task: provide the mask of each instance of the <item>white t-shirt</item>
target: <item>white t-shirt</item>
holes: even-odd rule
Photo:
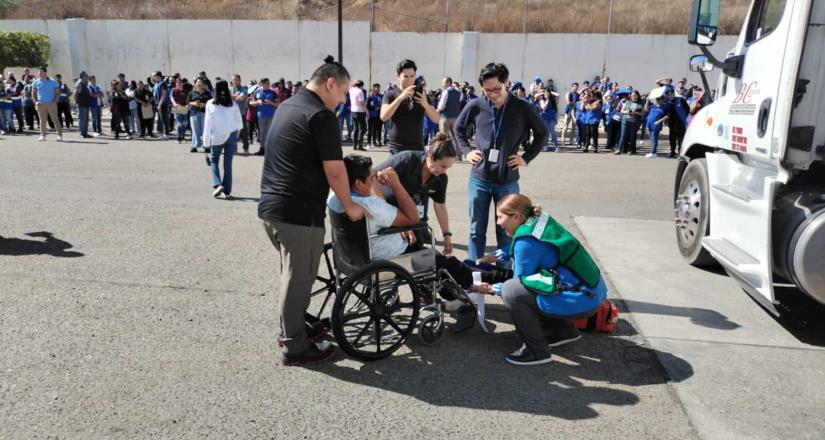
[[[376,260],[393,258],[403,254],[407,247],[407,243],[401,234],[378,236],[378,231],[392,226],[397,214],[397,208],[378,197],[373,196],[363,197],[352,193],[352,200],[371,214],[373,218],[367,218],[368,229],[372,259]],[[331,192],[328,201],[328,207],[335,212],[343,213],[344,209],[336,195]]]

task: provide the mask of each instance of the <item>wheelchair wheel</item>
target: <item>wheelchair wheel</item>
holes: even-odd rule
[[[429,346],[435,344],[444,334],[443,329],[444,331],[443,321],[440,320],[438,314],[433,314],[423,319],[419,325],[419,338],[422,343]]]
[[[332,311],[332,329],[340,348],[349,355],[362,360],[377,360],[388,356],[403,345],[413,330],[417,321],[420,307],[420,294],[414,279],[406,270],[394,263],[387,261],[378,261],[363,267],[348,277],[342,284],[336,296]]]

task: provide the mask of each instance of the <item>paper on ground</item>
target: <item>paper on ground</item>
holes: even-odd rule
[[[469,298],[475,303],[477,310],[477,318],[480,326],[482,330],[486,333],[490,333],[486,326],[485,321],[485,295],[477,293],[470,293]]]

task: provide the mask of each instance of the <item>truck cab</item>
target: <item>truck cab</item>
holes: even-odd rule
[[[777,289],[791,289],[825,305],[825,2],[809,0],[753,0],[736,44],[723,60],[715,58],[707,48],[715,43],[723,0],[693,0],[688,40],[703,53],[690,59],[690,70],[700,74],[705,85],[702,108],[694,115],[685,135],[676,174],[674,201],[677,246],[686,261],[696,266],[720,265],[754,298],[770,311],[779,315]],[[715,98],[711,101],[706,78],[718,71]]]

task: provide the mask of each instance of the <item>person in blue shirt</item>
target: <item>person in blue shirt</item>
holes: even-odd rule
[[[57,105],[60,95],[60,91],[59,84],[53,79],[48,77],[46,68],[42,66],[39,70],[39,78],[33,84],[33,98],[40,120],[40,137],[38,141],[46,141],[46,122],[50,117],[53,122],[58,122],[57,110]],[[62,142],[62,129],[58,123],[55,126],[57,133],[56,141]]]
[[[0,134],[5,135],[6,133],[14,133],[12,103],[11,98],[8,93],[5,86],[0,82]]]
[[[574,342],[580,338],[579,332],[569,320],[592,316],[607,297],[607,288],[599,268],[574,236],[526,196],[519,194],[513,194],[501,200],[496,208],[497,223],[514,242],[506,249],[500,249],[494,254],[487,254],[475,263],[483,264],[504,260],[513,260],[513,277],[504,283],[493,285],[491,291],[500,293],[505,307],[509,310],[519,336],[523,343],[520,348],[506,357],[505,361],[514,365],[536,365],[548,363],[551,359],[551,348]]]
[[[101,87],[97,84],[95,75],[91,75],[89,78],[89,89],[92,95],[92,99],[89,107],[91,115],[92,135],[94,137],[98,137],[102,132],[102,119],[101,117],[103,92]]]
[[[592,90],[582,97],[583,111],[582,121],[584,128],[584,145],[583,152],[587,153],[592,145],[595,153],[598,153],[599,129],[599,125],[602,119],[602,113],[603,103],[601,99],[601,93],[597,90]]]
[[[10,75],[8,79],[8,84],[5,88],[8,97],[11,101],[12,111],[17,120],[17,132],[22,134],[24,126],[24,118],[23,97],[24,83],[21,81],[17,82],[13,75]]]
[[[655,98],[655,104],[648,100],[645,105],[645,110],[647,113],[646,126],[650,134],[652,151],[644,157],[649,158],[656,158],[657,154],[659,135],[666,120],[666,113],[667,109],[664,97],[660,96]]]
[[[63,128],[71,128],[73,125],[73,119],[71,114],[70,101],[71,91],[67,84],[62,81],[62,76],[58,74],[54,76],[59,86],[60,92],[59,100],[57,105],[59,122]]]
[[[170,124],[171,100],[171,91],[161,72],[158,71],[153,74],[153,80],[155,83],[153,91],[155,101],[157,105],[159,115],[158,120],[158,131],[161,140],[169,140],[168,134],[171,130]]]
[[[350,142],[352,139],[353,127],[353,123],[351,111],[351,102],[348,92],[343,103],[336,107],[336,114],[338,118],[339,130],[342,137],[342,142]],[[346,123],[347,129],[347,136],[343,139],[343,128]]]
[[[383,145],[382,140],[382,130],[383,124],[380,118],[380,108],[382,103],[383,97],[381,93],[381,86],[378,82],[372,85],[369,97],[367,101],[368,119],[368,133],[367,138],[368,147],[379,147]]]
[[[453,86],[453,80],[449,77],[444,77],[442,83],[442,90],[439,102],[437,108],[440,118],[438,122],[439,131],[447,135],[450,139],[453,145],[457,145],[457,140],[455,136],[454,126],[457,118],[461,111],[461,92]]]
[[[542,118],[547,125],[550,133],[551,140],[555,148],[555,152],[559,153],[560,149],[555,128],[556,127],[557,113],[557,106],[556,97],[550,89],[545,89],[538,102],[538,105]],[[545,147],[543,151],[550,151],[549,147]]]
[[[683,140],[685,136],[688,119],[690,112],[690,108],[685,99],[681,96],[676,94],[673,88],[666,89],[667,109],[667,114],[665,118],[669,128],[670,158],[675,158],[681,148]]]
[[[254,97],[250,102],[250,105],[256,108],[259,130],[259,135],[260,149],[254,154],[259,155],[265,155],[265,144],[268,131],[276,112],[278,101],[275,91],[271,89],[271,84],[269,78],[262,78],[259,83],[259,87],[256,91]]]

